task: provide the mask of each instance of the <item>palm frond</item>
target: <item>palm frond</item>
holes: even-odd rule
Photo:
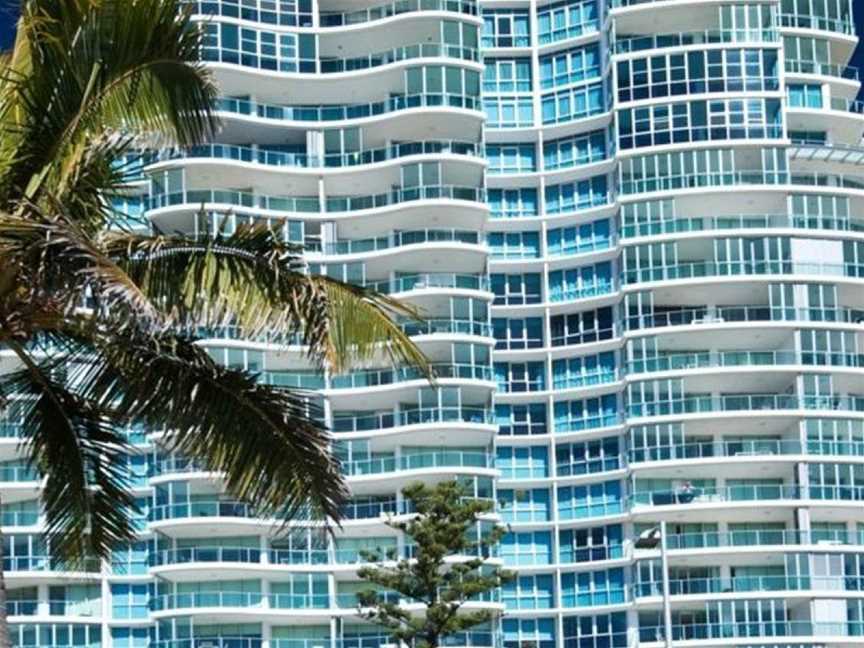
[[[221,234],[193,239],[181,236],[150,236],[125,233],[106,234],[105,250],[154,303],[177,325],[188,328],[235,325],[244,337],[254,338],[275,331],[297,333],[308,347],[310,357],[317,363],[341,371],[355,361],[369,359],[377,353],[386,353],[394,362],[411,364],[428,371],[428,363],[423,354],[394,321],[398,317],[419,318],[416,310],[392,298],[325,277],[310,275],[302,271],[302,261],[297,247],[279,240],[275,233],[263,225],[247,225],[228,235]]]
[[[191,144],[208,136],[216,126],[213,108],[217,90],[199,56],[202,33],[191,21],[178,0],[30,0],[23,5],[18,37],[12,57],[13,68],[0,93],[0,128],[7,142],[4,153],[12,153],[17,162],[8,177],[0,178],[0,194],[25,189],[29,199],[38,200],[46,188],[63,198],[58,188],[67,183],[68,161],[90,136],[118,134],[162,138],[166,143]]]
[[[170,450],[198,460],[210,470],[225,473],[225,486],[235,496],[254,505],[261,515],[287,521],[296,516],[339,520],[346,492],[339,465],[329,452],[330,439],[307,393],[260,384],[255,374],[217,364],[200,345],[169,333],[152,335],[114,328],[95,335],[88,327],[82,333],[93,347],[91,363],[75,377],[78,388],[94,402],[110,404],[119,417],[165,432],[161,442]]]
[[[55,362],[48,361],[37,363],[21,347],[17,347],[18,357],[24,361],[25,368],[0,378],[0,392],[7,396],[15,394],[25,406],[23,442],[31,464],[46,477],[41,494],[45,518],[44,536],[57,558],[73,565],[90,556],[108,556],[112,548],[135,537],[136,533],[129,515],[136,506],[129,490],[128,473],[125,457],[128,447],[124,439],[114,431],[116,421],[109,410],[104,410],[75,393],[53,375],[60,369]]]
[[[63,218],[48,219],[34,204],[26,216],[0,213],[0,254],[7,266],[14,264],[19,268],[18,285],[27,289],[26,298],[32,306],[49,307],[53,310],[67,312],[82,305],[86,295],[97,308],[105,310],[112,308],[117,310],[117,315],[132,314],[142,319],[137,325],[158,324],[161,320],[160,313],[127,274],[95,244],[86,231],[82,231],[74,220]],[[14,315],[15,309],[7,309],[7,315]]]

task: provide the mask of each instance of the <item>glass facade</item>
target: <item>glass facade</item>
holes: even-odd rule
[[[856,101],[858,71],[847,65],[856,41],[850,0],[411,0],[347,2],[334,0],[201,0],[188,3],[205,28],[204,57],[220,84],[222,128],[214,143],[130,161],[130,194],[113,206],[133,224],[203,235],[261,222],[303,249],[309,271],[376,288],[423,309],[425,322],[399,322],[432,360],[439,379],[434,388],[414,369],[376,364],[341,375],[319,374],[306,366],[291,339],[241,340],[230,326],[206,332],[203,343],[217,361],[257,373],[263,383],[314,390],[351,490],[343,527],[331,538],[299,519],[287,535],[223,492],[218,481],[187,458],[170,454],[145,430],[130,430],[129,470],[138,506],[139,541],[76,573],[61,573],[40,533],[39,479],[18,454],[21,414],[11,402],[0,425],[3,550],[13,642],[18,646],[153,648],[383,648],[392,644],[385,631],[357,614],[358,570],[370,548],[394,557],[413,555],[411,543],[382,523],[387,515],[411,513],[399,490],[410,481],[458,478],[471,496],[491,500],[508,531],[494,555],[518,576],[474,605],[503,611],[503,619],[445,639],[449,648],[659,648],[666,639],[660,552],[636,547],[633,539],[667,523],[672,641],[690,647],[841,648],[864,638],[864,289],[864,107]]]

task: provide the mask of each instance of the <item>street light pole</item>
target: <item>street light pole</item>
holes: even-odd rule
[[[668,557],[667,548],[666,521],[661,519],[660,526],[660,540],[661,562],[663,597],[664,628],[665,648],[672,648],[673,644],[672,639],[672,626],[671,603]]]

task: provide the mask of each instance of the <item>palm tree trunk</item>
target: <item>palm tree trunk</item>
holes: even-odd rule
[[[3,564],[4,560],[2,527],[0,527],[0,648],[12,648],[12,644],[11,639],[8,621],[7,606],[7,595],[4,570]],[[0,510],[2,510],[2,500],[0,500]]]

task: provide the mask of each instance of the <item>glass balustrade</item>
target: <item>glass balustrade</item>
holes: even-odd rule
[[[213,499],[206,499],[168,504],[158,504],[151,507],[149,514],[149,521],[154,522],[165,520],[183,518],[231,517],[242,518],[252,518],[256,517],[254,510],[249,505],[239,501],[223,500],[214,497]]]
[[[332,377],[328,388],[335,389],[347,389],[379,386],[414,380],[426,380],[427,376],[420,368],[412,367],[404,367],[396,369],[385,369],[354,372],[350,374]],[[437,379],[463,379],[492,381],[492,368],[488,365],[433,363],[429,366]]]
[[[334,12],[324,11],[320,13],[320,23],[322,27],[330,27],[359,24],[412,12],[429,11],[445,11],[459,13],[471,16],[477,16],[479,12],[477,0],[395,0],[395,1],[355,10]]]
[[[825,31],[831,31],[851,35],[855,34],[854,22],[848,19],[831,17],[800,13],[780,13],[777,17],[779,26],[784,27],[814,29]]]
[[[328,11],[320,13],[320,23],[322,27],[329,27],[360,24],[409,13],[432,11],[443,11],[463,14],[470,16],[477,16],[479,12],[476,0],[395,0],[366,8],[350,11]],[[276,25],[310,27],[312,22],[311,13],[298,12],[292,3],[286,3],[283,10],[283,4],[261,3],[261,10],[257,9],[255,3],[244,3],[241,8],[236,0],[184,0],[183,4],[190,7],[192,14],[210,17],[215,16],[223,16]]]
[[[554,258],[565,257],[610,249],[614,247],[617,243],[617,239],[613,236],[608,238],[593,240],[576,244],[568,243],[562,246],[563,249],[548,252],[547,257]]]
[[[386,429],[401,426],[436,423],[456,423],[460,422],[489,425],[494,424],[494,412],[486,407],[460,407],[418,408],[395,412],[389,411],[372,414],[358,415],[343,415],[334,412],[332,426],[333,432],[340,433]]]
[[[0,439],[12,439],[21,437],[23,427],[23,423],[19,422],[4,421],[0,421]]]
[[[200,562],[222,562],[257,563],[261,561],[262,552],[261,548],[215,546],[211,547],[202,546],[198,547],[186,547],[174,549],[149,552],[150,567]]]
[[[227,48],[205,44],[202,50],[201,59],[207,62],[232,64],[247,68],[314,76],[318,74],[339,73],[369,69],[403,61],[421,58],[446,58],[464,61],[477,62],[480,58],[479,50],[472,47],[432,43],[423,43],[393,48],[385,51],[347,58],[319,57],[319,69],[315,70],[315,60],[302,60],[301,70],[297,70],[297,61],[292,59],[282,62],[286,67],[280,67],[278,59],[268,57],[243,55],[235,48]]]
[[[615,370],[601,370],[582,374],[561,376],[553,374],[553,389],[558,390],[580,388],[593,386],[615,382],[620,379],[620,374]]]
[[[555,433],[577,432],[590,429],[615,426],[623,424],[623,417],[617,413],[606,414],[565,420],[555,421],[554,426]]]
[[[799,440],[761,439],[747,440],[747,439],[731,441],[716,441],[696,442],[641,448],[632,448],[629,452],[629,463],[637,463],[655,461],[665,461],[722,457],[777,455],[796,455],[806,453],[806,448]]]
[[[266,597],[266,601],[271,609],[296,609],[300,610],[311,609],[326,609],[330,607],[330,594],[295,594],[277,593],[275,594],[270,594]]]
[[[738,185],[779,185],[786,184],[810,186],[821,186],[859,190],[864,189],[864,176],[821,173],[794,173],[753,170],[755,171],[735,171],[711,173],[700,172],[685,174],[636,179],[626,176],[622,180],[620,188],[621,194],[631,194]]]
[[[7,600],[5,603],[7,608],[6,613],[10,616],[29,616],[38,614],[39,600]]]
[[[806,396],[800,397],[790,394],[725,394],[714,397],[707,395],[691,396],[639,403],[632,403],[628,408],[628,416],[633,417],[646,417],[724,411],[752,411],[793,410],[808,409],[817,410],[864,411],[864,396],[853,395],[845,396]]]
[[[713,308],[679,308],[665,309],[659,312],[627,317],[624,320],[626,330],[660,327],[726,323],[779,321],[800,322],[825,322],[860,323],[864,322],[864,309],[808,307],[783,307],[764,305],[744,305],[740,306],[721,306]]]
[[[147,644],[153,648],[263,648],[263,642],[262,638],[235,636],[202,636],[198,637],[152,641]],[[320,642],[319,642],[316,648],[329,648]],[[277,645],[270,641],[271,648]]]
[[[0,482],[20,483],[33,482],[39,482],[41,478],[37,470],[31,466],[23,465],[16,465],[12,466],[0,466]]]
[[[780,36],[776,30],[768,28],[743,28],[741,29],[718,29],[637,36],[617,36],[612,46],[612,54],[622,54],[646,50],[720,43],[744,42],[773,43],[778,42]]]
[[[224,144],[205,144],[183,149],[166,150],[161,152],[149,162],[154,163],[182,159],[214,159],[244,162],[276,167],[301,168],[317,168],[326,167],[341,168],[376,163],[408,156],[423,155],[446,154],[475,157],[479,159],[483,157],[483,144],[468,141],[446,140],[431,140],[414,142],[401,142],[390,146],[348,153],[312,155],[300,152],[286,152],[257,148]]]
[[[155,210],[180,205],[200,205],[204,203],[222,204],[273,211],[304,213],[319,212],[321,204],[317,198],[309,197],[270,196],[241,191],[204,189],[175,192],[148,196],[145,200],[145,210]],[[431,185],[405,189],[394,189],[386,193],[369,195],[331,197],[326,199],[326,212],[342,212],[377,208],[421,200],[455,200],[482,203],[485,197],[484,189],[473,187],[442,185]]]
[[[368,562],[368,555],[364,550],[346,549],[309,548],[297,549],[279,549],[275,548],[265,549],[245,547],[207,546],[197,546],[152,552],[149,561],[151,567],[197,563],[212,563],[217,562],[271,565],[277,566],[286,565],[326,565],[335,564],[346,565]],[[398,558],[408,558],[413,556],[412,547],[406,547],[399,553]]]
[[[864,578],[852,576],[801,576],[770,575],[766,576],[738,576],[727,578],[701,578],[669,579],[669,591],[672,596],[686,595],[783,591],[819,590],[823,589],[859,591],[864,583]],[[640,597],[663,596],[663,581],[648,581],[634,584],[635,596]]]
[[[444,273],[423,273],[401,276],[394,279],[379,281],[372,281],[365,284],[366,287],[383,294],[389,294],[435,288],[447,288],[482,291],[489,292],[490,286],[488,275],[478,274]]]
[[[799,397],[793,394],[725,394],[717,396],[704,395],[690,396],[638,403],[632,403],[628,408],[628,415],[632,417],[651,416],[665,416],[677,414],[692,414],[704,412],[715,412],[747,410],[755,413],[761,410],[796,410],[800,409],[864,411],[864,396],[805,396]]]
[[[864,366],[864,354],[806,351],[707,351],[662,355],[631,361],[626,364],[627,373],[638,373],[706,368],[796,365],[814,365],[859,368]]]
[[[21,510],[6,510],[0,509],[0,526],[18,527],[19,526],[33,526],[39,523],[40,519],[40,515],[37,511]]]
[[[493,469],[495,465],[495,455],[483,452],[448,450],[439,450],[426,452],[413,452],[398,456],[383,457],[341,462],[343,473],[349,476],[358,476],[391,472],[435,468],[468,468]]]
[[[190,458],[174,456],[159,460],[155,463],[151,472],[150,477],[180,473],[201,472],[207,472],[207,468],[198,460]]]
[[[380,101],[346,105],[331,104],[319,105],[284,105],[259,103],[251,100],[226,97],[219,98],[216,103],[217,111],[244,116],[252,116],[268,120],[314,122],[340,121],[365,118],[408,109],[444,107],[457,108],[480,112],[482,108],[481,99],[476,96],[450,93],[419,93],[406,95],[396,95]]]
[[[623,283],[630,284],[645,282],[725,276],[768,275],[787,274],[819,275],[839,277],[864,277],[864,264],[852,263],[808,263],[782,260],[772,261],[751,260],[753,261],[696,261],[654,266],[637,270],[624,270],[623,275]]]
[[[471,245],[480,245],[486,243],[477,231],[449,229],[426,229],[420,230],[397,231],[387,236],[374,238],[349,240],[329,242],[320,247],[320,251],[328,255],[335,255],[354,254],[377,251],[411,245],[441,242],[452,242]]]
[[[157,595],[150,598],[151,610],[158,611],[187,608],[262,607],[265,601],[265,596],[260,592],[213,591],[215,592],[195,592]]]
[[[409,320],[397,322],[402,331],[411,336],[442,334],[461,334],[485,337],[492,337],[492,329],[490,324],[483,321],[443,318],[429,318],[431,319]],[[302,345],[302,339],[298,334],[288,335],[276,334],[267,332],[257,336],[250,336],[237,326],[223,326],[219,327],[198,328],[188,333],[202,339],[214,340],[218,339],[251,341],[286,346],[297,346]],[[20,424],[9,424],[8,430],[9,438],[20,436]],[[5,428],[0,423],[0,439]]]
[[[837,77],[852,80],[859,80],[859,75],[858,68],[851,66],[822,62],[818,62],[813,60],[796,60],[787,58],[785,61],[785,72],[792,74],[811,74]]]
[[[864,636],[864,622],[857,621],[835,622],[784,621],[779,620],[767,622],[754,621],[750,622],[734,622],[673,624],[672,629],[672,637],[674,641],[724,640],[740,637],[754,637],[758,638],[771,637],[833,637]],[[663,642],[664,630],[663,626],[640,626],[638,639],[642,642]]]
[[[807,545],[850,545],[859,546],[864,544],[864,533],[857,531],[812,529],[814,530],[780,529],[768,528],[764,529],[750,529],[725,532],[709,531],[678,534],[670,534],[667,538],[667,549],[672,550],[679,550],[744,546]]]
[[[426,319],[428,320],[399,322],[400,327],[407,335],[411,336],[441,334],[461,334],[485,337],[493,337],[492,326],[486,322],[470,320],[450,319]]]
[[[816,216],[785,214],[770,214],[766,215],[737,215],[705,217],[679,218],[662,221],[626,224],[622,226],[622,239],[676,233],[685,233],[717,230],[740,229],[759,229],[782,228],[849,231],[858,232],[864,231],[864,222],[853,221],[847,218],[835,218],[827,216]]]
[[[746,484],[724,487],[690,487],[671,490],[652,490],[632,493],[629,499],[630,507],[726,503],[752,501],[785,500],[820,500],[861,502],[864,498],[864,487],[854,486],[813,485],[807,486],[780,484]]]
[[[831,97],[829,105],[831,109],[843,112],[850,112],[858,114],[864,114],[864,102],[857,100],[852,100],[839,97]]]

